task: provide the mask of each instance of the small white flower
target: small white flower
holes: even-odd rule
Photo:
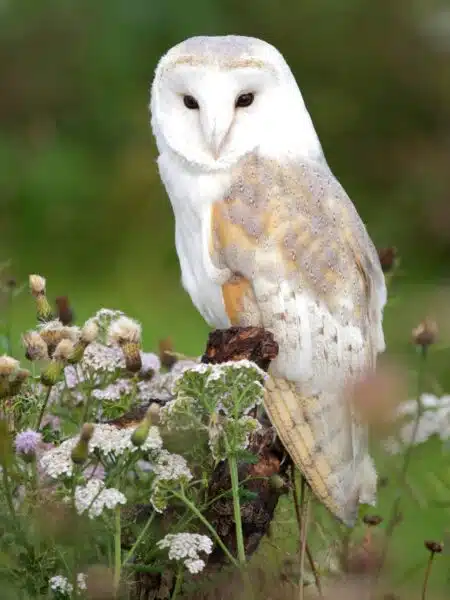
[[[90,519],[100,516],[105,508],[113,509],[118,505],[126,504],[126,497],[118,490],[114,488],[106,488],[103,482],[99,479],[92,479],[84,486],[77,486],[75,490],[75,506],[77,511],[80,515],[87,511]]]
[[[81,590],[86,590],[87,588],[87,575],[83,573],[79,573],[77,576],[77,581],[78,589]]]
[[[50,589],[55,592],[61,594],[66,595],[70,595],[73,590],[73,586],[65,576],[57,575],[50,578],[49,583]],[[87,576],[80,572],[77,576],[77,587],[79,591],[83,591],[87,589]]]
[[[52,577],[49,581],[49,585],[52,591],[67,595],[71,594],[73,590],[73,586],[65,576],[57,575]]]
[[[184,564],[187,568],[192,574],[196,574],[200,572],[204,569],[205,565],[204,561],[200,559],[185,559]]]
[[[427,409],[430,408],[435,408],[439,405],[440,401],[439,400],[435,395],[429,394],[422,394],[420,400],[423,408]]]
[[[182,561],[191,573],[197,573],[204,569],[205,563],[199,556],[199,552],[203,552],[209,555],[212,551],[213,547],[213,541],[207,536],[198,534],[184,533],[168,534],[156,544],[161,549],[169,549],[168,555],[170,560]]]
[[[63,476],[70,477],[73,473],[73,463],[71,459],[71,453],[78,440],[78,436],[64,441],[60,445],[45,452],[40,461],[40,466],[47,475],[53,479],[57,479]]]
[[[184,477],[188,481],[192,479],[192,474],[187,465],[187,461],[181,455],[169,453],[167,450],[163,449],[160,454],[154,468],[154,472],[157,474],[157,479],[165,481],[174,481]]]
[[[115,382],[110,384],[104,388],[97,388],[92,391],[92,396],[95,398],[100,400],[113,401],[119,400],[121,397],[132,393],[133,387],[130,380],[124,379],[117,379]]]
[[[101,371],[113,373],[118,369],[125,369],[125,359],[123,353],[119,347],[110,347],[97,342],[93,342],[85,350],[82,361],[82,365],[95,371]]]

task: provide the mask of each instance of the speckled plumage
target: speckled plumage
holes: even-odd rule
[[[261,325],[273,332],[281,351],[271,366],[271,378],[267,387],[266,409],[288,451],[322,502],[345,523],[353,523],[359,502],[374,502],[376,474],[367,451],[367,432],[364,426],[357,424],[343,393],[348,383],[374,367],[377,353],[383,350],[382,311],[387,297],[384,280],[376,251],[351,201],[328,167],[311,120],[289,67],[276,49],[259,40],[230,36],[194,38],[174,47],[159,62],[152,88],[152,125],[160,152],[158,167],[174,209],[176,225],[176,246],[181,265],[183,285],[210,326]],[[254,90],[255,98],[249,109],[234,108],[236,95]],[[194,95],[199,102],[199,111],[187,111],[180,100],[183,94]]]

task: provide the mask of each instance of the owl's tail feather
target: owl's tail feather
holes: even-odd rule
[[[353,484],[352,494],[343,496],[336,487],[336,474],[331,462],[315,439],[314,432],[308,418],[308,398],[301,398],[293,383],[281,378],[269,376],[266,382],[265,409],[285,448],[307,481],[316,497],[341,521],[348,526],[354,525],[358,511],[358,505],[361,499]]]

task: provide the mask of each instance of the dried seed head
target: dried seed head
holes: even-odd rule
[[[84,423],[82,427],[80,435],[80,439],[84,439],[82,440],[89,442],[92,437],[94,433],[95,427],[96,426],[92,423]]]
[[[57,315],[59,319],[63,325],[71,325],[74,320],[74,315],[69,303],[69,300],[67,296],[60,296],[55,299],[55,301],[57,308]]]
[[[29,275],[29,282],[30,290],[33,296],[37,297],[38,295],[45,294],[46,288],[46,279],[42,276],[35,274]]]
[[[53,358],[57,361],[67,362],[74,350],[74,344],[72,340],[68,339],[62,339],[58,344],[55,349]]]
[[[130,342],[122,345],[122,349],[125,359],[125,365],[127,370],[133,373],[136,373],[140,371],[142,367],[142,361],[139,344],[134,343]]]
[[[81,333],[81,339],[85,344],[89,344],[95,341],[98,336],[99,332],[99,328],[97,324],[93,319],[89,319],[82,328]]]
[[[140,345],[141,339],[141,325],[136,321],[126,316],[122,316],[112,322],[108,329],[108,341],[112,344],[122,345],[129,343]]]
[[[417,345],[425,348],[436,342],[438,334],[438,327],[435,321],[427,317],[412,331],[413,342]]]
[[[382,516],[376,515],[365,515],[363,518],[363,522],[367,525],[371,527],[378,526],[383,520]]]
[[[45,360],[49,358],[47,344],[38,332],[34,331],[31,331],[24,334],[22,338],[26,351],[25,355],[27,359],[31,361],[40,360]]]
[[[159,357],[162,365],[168,369],[169,369],[177,362],[177,358],[173,351],[173,346],[172,339],[169,337],[166,338],[159,341]]]
[[[443,543],[429,540],[424,542],[425,547],[432,553],[442,553],[444,547]]]
[[[53,320],[46,323],[39,328],[39,334],[46,343],[48,348],[48,353],[50,357],[52,357],[56,347],[62,339],[68,339],[75,343],[79,339],[80,331],[78,327],[72,326],[73,327],[63,326],[59,320]]]
[[[10,382],[9,393],[10,396],[14,396],[18,394],[24,382],[27,378],[31,376],[31,372],[25,369],[19,368],[15,375],[14,380]]]
[[[16,359],[5,354],[2,356],[0,356],[0,377],[7,378],[16,373],[19,368],[20,364]]]
[[[378,252],[380,262],[383,272],[386,273],[392,271],[396,265],[397,261],[397,257],[398,253],[396,248],[392,246],[393,247],[388,247],[379,249]]]

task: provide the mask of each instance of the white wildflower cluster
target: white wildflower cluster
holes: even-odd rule
[[[49,582],[49,586],[51,590],[55,593],[65,596],[70,596],[73,590],[73,586],[66,577],[61,575],[57,575],[50,578]],[[87,576],[83,573],[79,573],[77,576],[77,585],[78,591],[85,591],[87,588]]]
[[[120,369],[125,369],[125,359],[122,350],[116,346],[110,347],[98,342],[94,342],[85,349],[82,361],[82,366],[95,372],[99,371],[113,373]]]
[[[403,452],[405,448],[411,444],[418,445],[423,443],[433,436],[437,436],[443,441],[450,439],[450,395],[445,395],[440,398],[431,394],[423,394],[420,399],[420,407],[417,400],[409,400],[400,404],[396,412],[397,419],[401,421],[397,435],[387,438],[384,442],[384,446],[387,452],[391,454],[398,454]],[[416,429],[416,420],[420,409],[420,414]]]
[[[118,400],[123,396],[131,394],[133,389],[132,383],[129,379],[125,379],[119,378],[112,383],[103,388],[97,388],[92,391],[92,396],[98,400],[109,401],[114,401]]]
[[[208,432],[210,448],[215,459],[223,461],[229,451],[234,452],[247,448],[251,434],[257,431],[260,426],[257,420],[249,416],[249,412],[262,403],[264,396],[264,386],[265,372],[254,363],[247,360],[227,362],[215,365],[199,364],[183,372],[178,378],[175,384],[176,398],[165,405],[161,411],[161,421],[170,429],[202,428]]]
[[[100,516],[105,508],[109,509],[113,509],[118,505],[126,504],[127,500],[123,493],[114,488],[106,488],[104,483],[99,479],[92,479],[84,486],[77,486],[75,489],[75,506],[77,511],[80,515],[87,511],[90,519]]]
[[[93,435],[89,442],[89,454],[92,456],[96,449],[106,458],[111,458],[115,459],[126,452],[135,452],[139,449],[131,442],[131,437],[133,433],[133,428],[124,428],[120,429],[108,424],[99,424],[95,426]],[[40,461],[40,466],[47,475],[53,479],[57,479],[63,476],[70,477],[73,473],[73,463],[71,457],[71,453],[79,438],[79,436],[67,439],[58,446],[47,451],[42,457]],[[159,451],[162,447],[162,441],[158,427],[152,426],[149,430],[147,437],[144,443],[140,446],[140,450],[147,451]]]
[[[159,455],[155,465],[153,467],[153,471],[156,476],[152,485],[152,492],[150,500],[153,506],[157,512],[163,512],[167,505],[168,501],[168,489],[186,483],[192,479],[192,474],[184,457],[180,455],[170,453],[166,450],[162,450]]]
[[[168,534],[156,544],[161,549],[169,549],[168,555],[170,560],[183,561],[183,563],[190,572],[194,574],[201,572],[205,566],[205,562],[200,558],[199,553],[211,554],[213,547],[213,543],[211,539],[205,535],[186,533],[180,533],[176,534]]]

